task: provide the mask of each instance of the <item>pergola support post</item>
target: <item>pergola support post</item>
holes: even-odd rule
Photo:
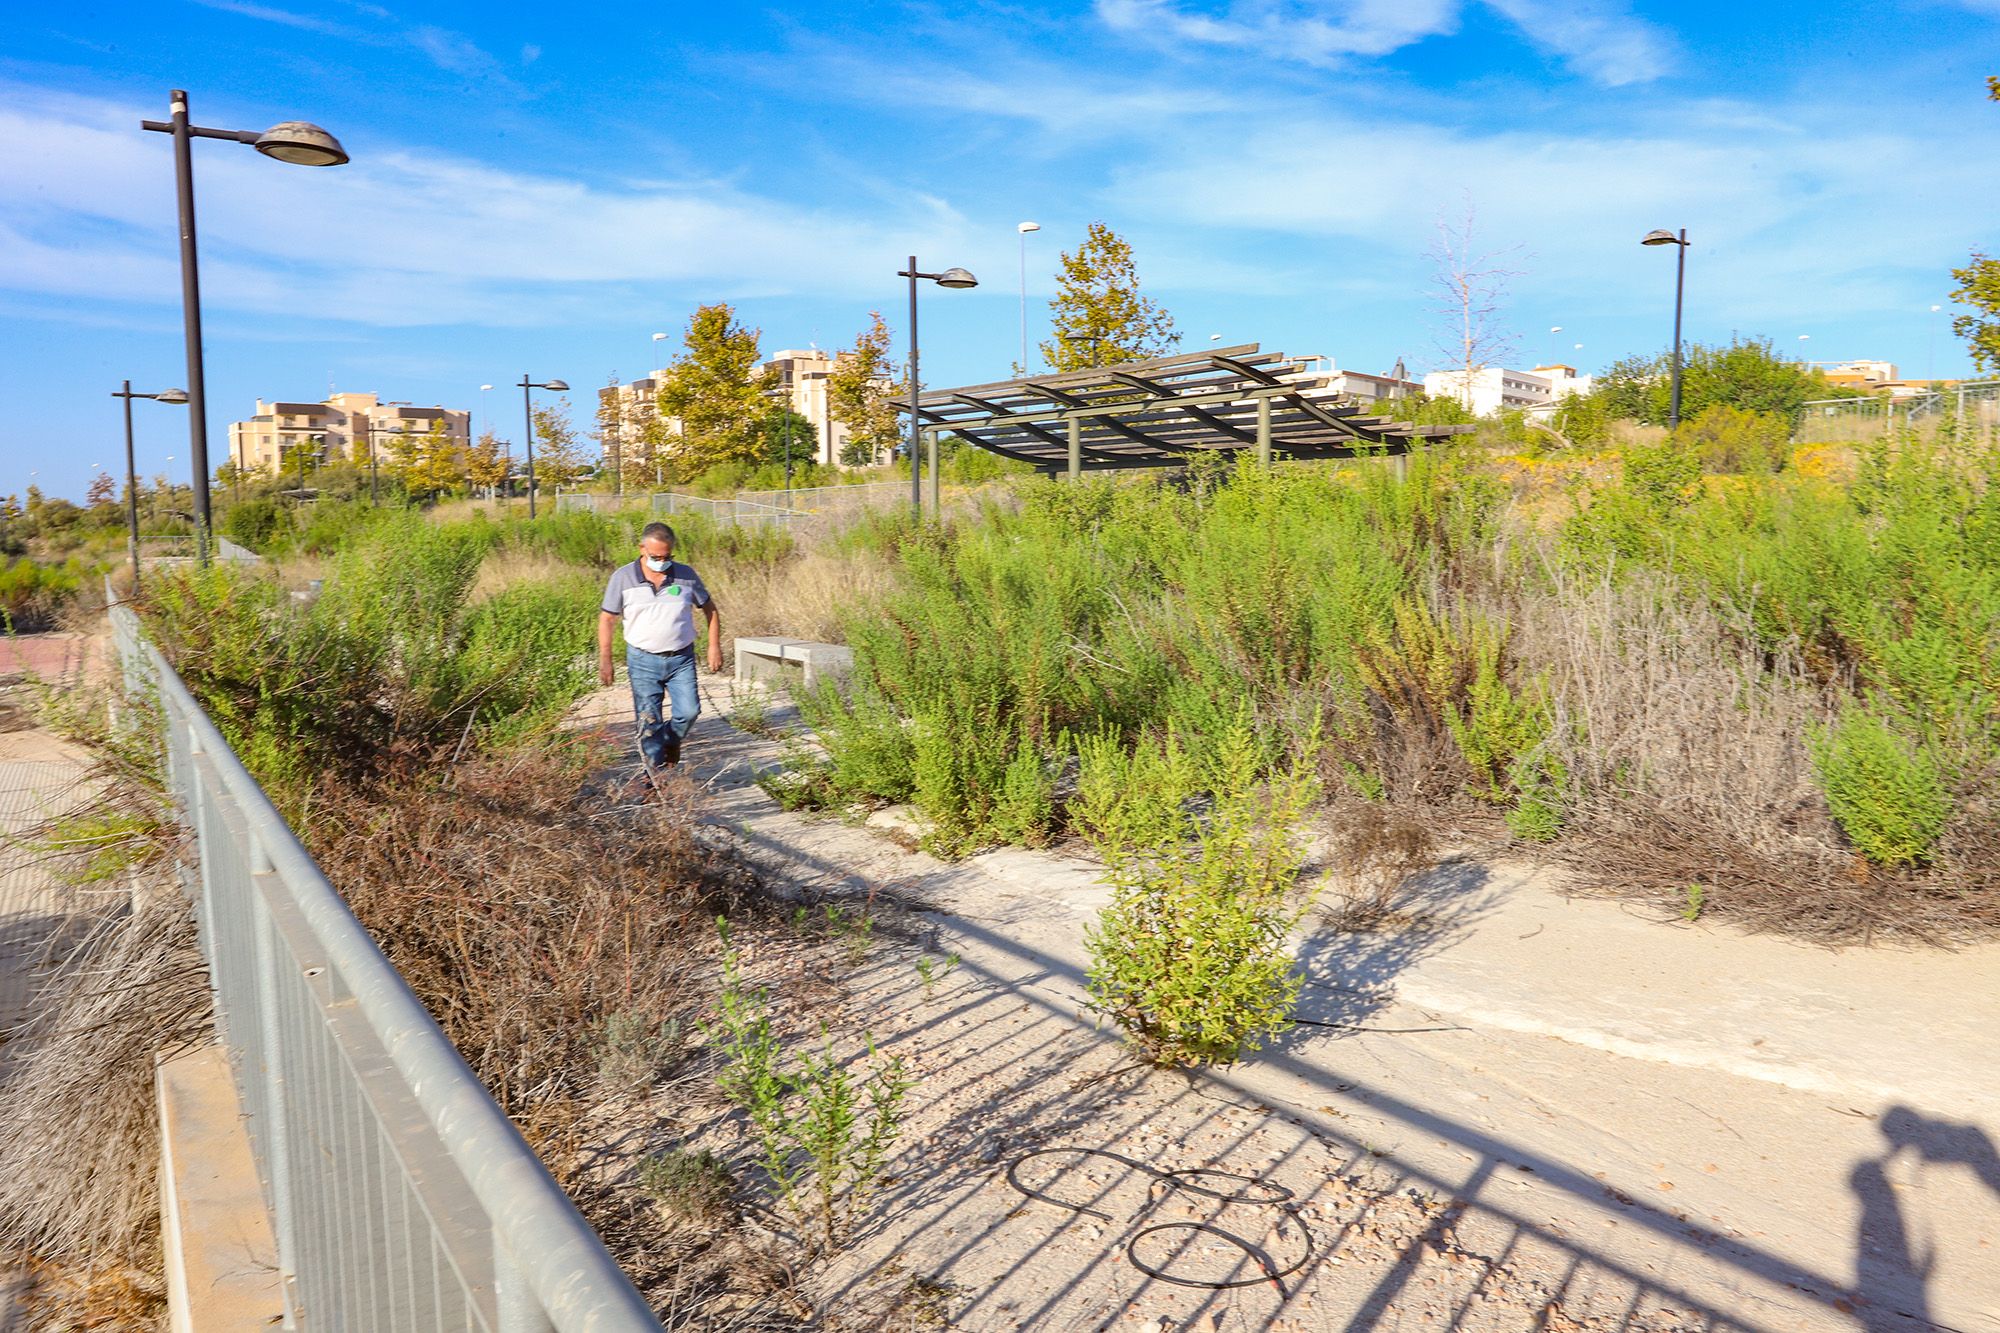
[[[1256,401],[1256,460],[1260,467],[1268,468],[1272,460],[1272,446],[1271,441],[1272,431],[1270,398],[1260,396]]]
[[[1079,418],[1072,416],[1068,420],[1068,440],[1067,473],[1069,479],[1074,482],[1082,479],[1081,423]]]
[[[941,520],[942,516],[939,465],[939,431],[932,429],[923,432],[927,438],[927,461],[929,469],[930,506],[933,517]]]

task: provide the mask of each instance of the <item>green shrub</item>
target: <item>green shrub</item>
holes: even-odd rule
[[[767,990],[746,985],[735,949],[724,953],[722,990],[715,1020],[704,1030],[725,1061],[717,1086],[746,1111],[760,1148],[760,1163],[781,1201],[817,1231],[822,1247],[844,1243],[881,1180],[884,1165],[901,1129],[901,1102],[913,1084],[899,1057],[880,1057],[869,1040],[865,1072],[856,1072],[835,1057],[823,1026],[821,1048],[788,1055],[772,1031]]]
[[[1861,708],[1849,708],[1838,721],[1812,738],[1813,759],[1832,814],[1851,842],[1869,860],[1882,865],[1919,865],[1928,861],[1949,818],[1952,805],[1945,778],[1927,752],[1900,739],[1880,718]]]
[[[1317,789],[1305,766],[1295,765],[1263,783],[1258,778],[1260,746],[1240,722],[1205,766],[1172,735],[1126,753],[1117,740],[1104,736],[1083,743],[1077,821],[1105,859],[1114,899],[1086,934],[1095,1007],[1118,1023],[1146,1060],[1162,1066],[1234,1062],[1286,1026],[1300,983],[1287,949],[1288,936],[1304,907],[1289,900],[1302,857],[1294,839],[1299,819]],[[1197,814],[1203,796],[1210,808]]]
[[[230,505],[224,514],[220,527],[222,535],[254,552],[267,553],[277,548],[294,530],[289,506],[274,497],[261,496]]]
[[[76,557],[71,557],[59,564],[40,562],[28,559],[7,559],[0,567],[0,621],[8,632],[26,632],[44,629],[52,625],[61,612],[79,599],[90,582],[101,575],[101,568]]]
[[[588,608],[596,602],[595,578],[579,574],[572,583],[516,585],[475,606],[471,595],[488,543],[476,524],[438,526],[413,513],[375,522],[358,543],[330,562],[320,597],[302,604],[264,571],[223,563],[164,575],[149,581],[145,612],[159,642],[253,772],[296,812],[323,773],[365,780],[446,760],[472,742],[519,734],[546,723],[594,683]]]

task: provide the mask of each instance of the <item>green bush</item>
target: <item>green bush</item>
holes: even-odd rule
[[[476,524],[438,526],[410,512],[379,522],[328,566],[321,596],[303,604],[265,572],[226,563],[165,575],[149,582],[145,613],[159,642],[244,760],[282,803],[298,811],[322,775],[368,780],[435,765],[477,740],[515,736],[547,722],[594,682],[588,609],[596,601],[593,577],[546,585],[518,585],[476,605],[471,594],[489,543]]]
[[[267,553],[276,548],[293,530],[291,514],[288,506],[274,497],[261,496],[230,505],[225,512],[220,527],[222,535],[254,552]]]
[[[1300,984],[1286,944],[1304,906],[1292,900],[1293,883],[1303,859],[1294,833],[1317,784],[1299,763],[1259,781],[1263,750],[1244,723],[1236,724],[1204,765],[1171,734],[1127,752],[1114,738],[1100,737],[1083,743],[1076,820],[1104,858],[1114,899],[1086,934],[1095,1007],[1118,1023],[1147,1061],[1162,1066],[1234,1062],[1286,1027]]]
[[[1944,776],[1928,752],[1903,740],[1878,717],[1862,708],[1849,708],[1836,723],[1813,737],[1812,754],[1834,818],[1858,851],[1877,864],[1893,866],[1921,865],[1929,860],[1950,815],[1951,803]]]
[[[52,625],[61,611],[79,599],[92,580],[101,576],[102,568],[74,556],[59,564],[9,558],[0,565],[0,617],[7,632],[26,632],[44,629]]]

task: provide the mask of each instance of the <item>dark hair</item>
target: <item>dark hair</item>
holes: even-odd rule
[[[647,524],[640,535],[641,542],[656,538],[665,541],[671,545],[675,542],[675,534],[670,526],[661,522],[652,522]]]

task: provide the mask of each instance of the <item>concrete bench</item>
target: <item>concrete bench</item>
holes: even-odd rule
[[[766,682],[783,685],[799,684],[811,691],[823,680],[845,678],[853,669],[853,650],[845,646],[784,638],[754,638],[740,637],[735,640],[735,679],[746,682]]]

